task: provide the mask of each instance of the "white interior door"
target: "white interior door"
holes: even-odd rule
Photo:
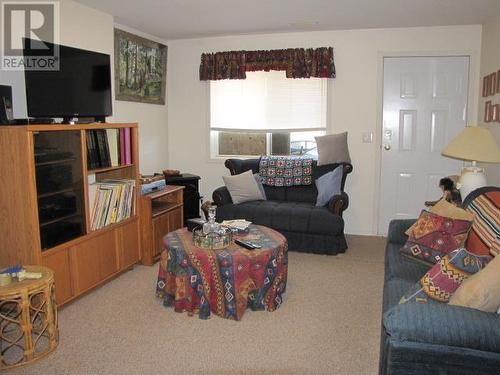
[[[395,219],[416,218],[424,207],[424,201],[437,199],[443,194],[438,186],[440,178],[459,173],[462,162],[441,156],[440,151],[466,126],[467,114],[469,57],[393,57],[384,58],[383,101],[383,121],[380,200],[378,234],[386,235],[390,220]]]

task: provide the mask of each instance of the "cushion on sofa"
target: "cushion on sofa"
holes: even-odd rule
[[[472,228],[467,239],[466,244],[467,249],[476,253],[482,254],[486,254],[490,253],[494,256],[500,253],[500,191],[489,191],[479,195],[469,202],[466,209],[474,216],[473,221]]]
[[[463,246],[471,226],[471,222],[466,220],[453,219],[438,215],[422,210],[420,217],[417,221],[408,231],[409,236],[407,242],[401,249],[402,254],[423,262],[434,264],[447,254],[454,250]]]
[[[263,196],[251,171],[247,171],[238,175],[228,176],[222,176],[223,180],[231,196],[233,203],[237,204],[248,201],[259,200],[265,199],[265,195]]]
[[[348,134],[347,132],[337,134],[331,134],[320,136],[315,137],[316,142],[317,146],[318,156],[318,166],[326,164],[335,163],[346,162],[351,163],[348,146],[347,140]]]
[[[447,303],[453,294],[459,287],[469,276],[478,272],[486,266],[491,259],[489,256],[481,256],[473,254],[462,248],[453,251],[439,260],[420,280],[419,282],[402,296],[400,303],[417,302],[425,303],[431,300]]]
[[[458,207],[453,204],[449,202],[444,198],[443,198],[428,210],[433,214],[452,219],[472,221],[473,215],[467,211],[462,208]],[[420,222],[417,220],[412,226],[405,231],[405,235],[411,235],[413,231],[416,226],[420,225]]]
[[[386,311],[383,316],[383,323],[386,333],[394,340],[409,341],[430,344],[445,345],[453,347],[462,347],[500,353],[500,315],[482,312],[477,310],[464,308],[441,303],[435,302],[424,304],[399,304]]]
[[[462,208],[456,206],[444,199],[439,200],[436,204],[429,209],[429,212],[441,216],[453,219],[473,221],[473,215],[469,212]],[[413,226],[406,230],[405,234],[410,235],[413,229]],[[418,221],[416,221],[414,225],[418,225]]]
[[[255,180],[256,180],[257,186],[259,190],[261,193],[263,199],[266,200],[267,198],[264,188],[263,184],[262,183],[260,175],[258,173],[254,173],[253,175]]]
[[[393,339],[384,334],[383,348],[381,352],[381,359],[379,375],[475,375],[498,375],[498,370],[500,367],[500,354],[482,350],[427,343],[423,342],[404,341],[397,338]]]
[[[487,312],[497,312],[500,308],[500,257],[497,256],[483,269],[466,280],[463,283],[452,296],[449,303],[452,305],[462,306],[476,309]]]
[[[430,212],[438,215],[455,219],[473,221],[473,215],[469,212],[460,207],[458,207],[443,198],[430,208]]]
[[[327,205],[331,198],[335,195],[340,194],[341,190],[342,171],[341,167],[337,167],[331,172],[326,173],[315,181],[318,192],[316,203],[316,206],[323,206]]]
[[[279,231],[281,230],[285,231],[315,234],[334,235],[339,235],[343,233],[344,225],[344,221],[340,216],[333,214],[325,207],[317,207],[307,203],[268,200],[266,201],[251,201],[242,203],[237,205],[231,204],[221,206],[217,208],[217,216],[218,220],[227,220],[239,218],[243,218],[256,224],[268,226]]]

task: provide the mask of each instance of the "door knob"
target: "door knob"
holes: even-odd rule
[[[385,144],[384,146],[384,150],[389,151],[391,149],[391,145],[389,144]]]

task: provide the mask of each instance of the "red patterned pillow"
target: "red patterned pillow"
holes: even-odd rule
[[[476,273],[485,267],[492,258],[489,256],[481,256],[468,252],[466,249],[462,248],[453,251],[439,260],[421,279],[412,289],[401,298],[400,303],[405,303],[413,300],[424,303],[431,299],[440,302],[448,303],[451,297],[461,284],[466,279],[471,275]]]
[[[444,256],[456,249],[463,247],[472,223],[466,220],[454,219],[442,216],[423,210],[417,222],[409,229],[408,233],[409,237],[406,243],[401,249],[401,254],[428,264],[435,264]]]
[[[468,250],[477,254],[485,255],[490,253],[494,256],[500,253],[500,191],[493,191],[482,194],[477,197],[467,206],[467,210],[473,214],[473,220],[472,229],[469,234],[466,245]]]

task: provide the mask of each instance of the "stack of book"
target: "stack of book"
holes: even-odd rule
[[[102,129],[88,130],[86,138],[87,144],[87,165],[89,170],[113,167],[132,164],[131,149],[131,141],[130,128],[123,128],[119,129]]]
[[[117,223],[133,215],[135,209],[134,204],[135,180],[127,180],[103,180],[89,185],[89,205],[92,209],[91,214],[91,229],[96,230],[110,224]]]

